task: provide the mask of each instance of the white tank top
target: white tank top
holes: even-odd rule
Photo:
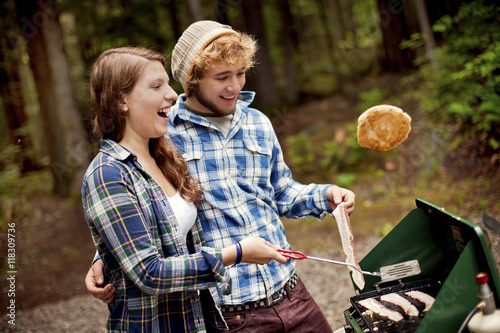
[[[190,229],[193,227],[196,220],[197,214],[197,210],[195,205],[191,202],[187,201],[180,195],[179,191],[177,191],[176,195],[172,197],[167,197],[178,223],[181,232],[185,239]]]

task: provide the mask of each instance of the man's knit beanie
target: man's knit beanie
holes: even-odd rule
[[[204,49],[215,39],[224,35],[236,33],[230,26],[221,24],[217,22],[205,20],[196,22],[190,25],[183,33],[176,44],[172,53],[171,66],[172,75],[175,80],[182,84],[184,91],[187,91],[187,84],[188,78],[192,75],[193,67],[193,61],[198,53],[199,52]]]

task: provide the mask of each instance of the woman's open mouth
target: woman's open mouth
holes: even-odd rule
[[[167,115],[170,110],[170,107],[166,107],[161,109],[156,113],[161,117],[164,118],[167,118]]]

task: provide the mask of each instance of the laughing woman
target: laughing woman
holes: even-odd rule
[[[116,298],[108,305],[110,313],[106,328],[107,332],[204,332],[212,326],[222,330],[226,326],[215,306],[218,302],[215,287],[226,293],[230,293],[230,281],[226,275],[225,266],[241,262],[265,264],[274,259],[282,263],[286,262],[273,245],[261,238],[250,237],[223,249],[205,248],[201,227],[196,216],[196,205],[201,202],[203,193],[195,180],[188,175],[186,163],[167,138],[168,111],[178,96],[170,86],[163,56],[148,49],[137,47],[124,47],[104,51],[97,60],[91,72],[90,83],[91,102],[95,113],[94,123],[95,129],[102,139],[100,151],[88,168],[83,181],[82,198],[85,217],[99,254],[105,265],[106,278],[116,289]]]

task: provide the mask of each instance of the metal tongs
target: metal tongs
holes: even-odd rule
[[[291,251],[278,249],[278,252],[282,253],[283,256],[297,260],[308,259],[342,265],[351,267],[362,274],[381,277],[381,281],[387,281],[400,280],[404,278],[420,274],[421,270],[419,263],[416,259],[380,267],[380,272],[374,272],[364,271],[352,264],[345,262],[308,256],[299,251]]]
[[[328,259],[320,258],[316,257],[308,256],[303,253],[299,251],[295,251],[278,249],[277,251],[281,253],[285,257],[298,260],[307,259],[308,259],[325,262],[342,265],[351,267],[356,270],[365,275],[377,276],[382,277],[384,273],[380,272],[371,272],[362,270],[358,267],[350,263]]]

